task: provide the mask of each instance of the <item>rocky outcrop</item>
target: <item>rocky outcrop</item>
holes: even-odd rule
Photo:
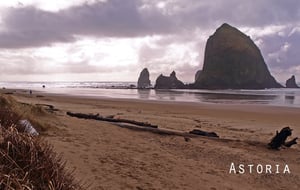
[[[219,89],[258,89],[282,87],[274,78],[270,73],[259,49],[250,38],[235,28],[227,24],[220,26],[213,35],[209,37],[206,45],[204,63],[202,71],[194,85],[194,88]]]
[[[145,68],[141,71],[140,75],[138,79],[137,88],[141,89],[144,88],[149,88],[151,86],[151,82],[149,78],[150,74],[149,76],[149,72],[147,68]]]
[[[156,83],[154,88],[157,89],[181,89],[185,88],[185,87],[184,83],[177,79],[175,71],[173,71],[168,78],[168,76],[161,75],[156,79]]]
[[[299,88],[299,87],[296,82],[295,76],[294,75],[286,81],[286,88]]]
[[[198,70],[195,75],[195,83],[197,81],[200,76],[202,72],[202,70]]]

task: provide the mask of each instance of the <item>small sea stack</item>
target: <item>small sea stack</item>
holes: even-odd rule
[[[299,88],[299,87],[296,82],[295,76],[294,75],[286,81],[286,88]]]
[[[150,76],[149,72],[147,68],[144,68],[141,72],[138,79],[137,86],[138,89],[150,88],[151,86]]]
[[[155,89],[182,89],[186,88],[186,87],[183,82],[177,79],[175,71],[174,71],[169,75],[171,76],[165,76],[161,74],[156,80]]]

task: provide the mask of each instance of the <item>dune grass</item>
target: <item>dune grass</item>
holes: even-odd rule
[[[60,155],[56,154],[53,147],[39,136],[33,136],[29,134],[23,133],[24,129],[18,123],[19,119],[23,117],[20,114],[17,109],[20,105],[10,97],[6,97],[0,96],[0,123],[1,127],[0,132],[0,189],[29,189],[27,190],[36,189],[63,190],[83,189],[81,185],[77,183],[72,174],[73,173],[66,170],[65,163]],[[39,110],[39,108],[32,107],[33,111],[37,111],[39,112],[34,114],[43,114],[43,110]],[[35,116],[31,112],[31,117]],[[37,123],[35,120],[30,120],[33,121]]]
[[[8,111],[12,114],[14,114],[14,117],[10,117],[18,120],[23,119],[27,119],[35,128],[39,133],[42,133],[46,131],[48,127],[47,124],[43,123],[41,119],[42,117],[47,116],[48,113],[42,108],[43,107],[28,104],[22,103],[17,102],[13,97],[5,95],[1,95],[0,98],[0,112],[7,111]],[[1,120],[1,115],[0,118]]]

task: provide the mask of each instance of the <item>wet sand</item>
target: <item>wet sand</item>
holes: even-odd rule
[[[76,178],[90,185],[90,189],[207,189],[298,189],[300,185],[300,150],[299,145],[277,151],[267,149],[267,144],[277,131],[286,126],[293,128],[293,137],[300,136],[300,109],[270,106],[240,105],[232,105],[168,102],[77,97],[64,96],[45,94],[37,97],[37,93],[31,96],[17,91],[13,96],[19,101],[32,104],[49,104],[60,110],[40,119],[47,122],[48,129],[43,135],[54,147],[57,152],[62,154],[67,163],[67,167],[75,172]],[[185,132],[195,129],[216,132],[220,137],[219,139],[204,137],[191,138],[187,141],[183,137],[162,135],[121,128],[111,123],[100,121],[73,118],[66,115],[66,111],[97,114],[119,118],[147,122],[157,125],[161,128]],[[229,174],[230,167],[233,162],[238,170],[238,164],[253,164],[272,165],[272,174],[259,174],[255,171],[251,175],[247,166],[245,174]],[[285,163],[289,167],[290,173],[283,173]],[[275,164],[279,164],[279,174],[275,174],[276,170]]]

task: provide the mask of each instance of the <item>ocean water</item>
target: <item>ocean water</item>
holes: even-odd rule
[[[29,89],[47,93],[64,94],[75,96],[102,97],[110,98],[133,99],[150,100],[167,101],[211,103],[220,104],[247,104],[270,105],[292,107],[300,107],[300,89],[284,89],[286,88],[278,89],[254,90],[192,90],[188,89],[180,90],[158,90],[150,89],[140,90],[127,88],[131,85],[136,85],[136,82],[0,82],[0,88]],[[47,87],[42,88],[43,84]]]

